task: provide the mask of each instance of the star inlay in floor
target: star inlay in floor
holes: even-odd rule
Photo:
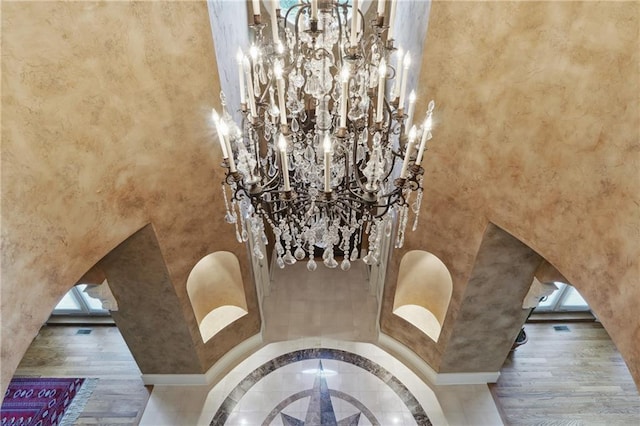
[[[304,421],[280,412],[284,426],[308,426],[312,425],[333,426],[358,426],[361,413],[357,413],[341,420],[337,421],[329,390],[321,360],[319,364],[310,399],[310,401]]]

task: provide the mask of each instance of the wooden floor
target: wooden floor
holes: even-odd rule
[[[505,363],[498,383],[491,387],[506,424],[511,425],[640,425],[640,397],[624,362],[600,323],[566,323],[570,331],[555,331],[553,327],[556,323],[538,323],[525,326],[530,341],[513,352]],[[139,370],[116,327],[112,326],[44,326],[27,352],[15,374],[25,376],[47,376],[98,377],[98,385],[76,425],[138,424],[151,391],[142,384]],[[76,334],[79,329],[92,329],[91,334]]]
[[[152,390],[144,386],[140,377],[141,373],[118,330],[115,326],[94,326],[88,327],[55,325],[43,327],[23,358],[16,372],[16,376],[43,377],[75,377],[98,378],[97,385],[83,412],[75,424],[80,425],[98,424],[103,425],[138,424]],[[91,334],[76,334],[81,330],[91,330]]]
[[[573,323],[527,323],[525,328],[529,341],[515,351],[506,360],[497,383],[491,387],[506,424],[511,425],[640,425],[640,397],[625,363],[602,326],[595,322],[577,322]],[[570,331],[556,331],[553,326],[566,325]]]

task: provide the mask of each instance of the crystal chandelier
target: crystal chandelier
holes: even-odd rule
[[[278,0],[267,0],[271,21],[271,37],[265,36],[259,0],[252,0],[254,13],[252,28],[254,40],[246,55],[240,50],[237,56],[242,122],[237,126],[228,112],[225,97],[221,93],[222,113],[213,112],[226,170],[226,177],[222,185],[227,222],[235,225],[239,242],[252,239],[253,255],[263,259],[262,245],[268,242],[265,231],[273,233],[276,263],[280,268],[307,259],[307,267],[311,272],[317,268],[316,253],[330,269],[339,266],[345,270],[364,253],[362,260],[371,266],[379,260],[383,236],[390,237],[396,219],[395,247],[402,247],[410,209],[415,216],[413,226],[415,231],[422,198],[422,158],[431,134],[431,119],[434,103],[430,101],[424,122],[418,129],[413,123],[415,93],[411,91],[406,109],[407,76],[410,65],[409,53],[395,47],[392,32],[396,1],[378,3],[377,17],[366,29],[364,16],[358,7],[358,2],[303,0],[286,11],[281,11]]]

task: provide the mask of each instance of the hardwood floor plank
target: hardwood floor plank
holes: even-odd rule
[[[117,328],[112,325],[101,325],[88,327],[78,325],[70,326],[57,325],[43,327],[23,358],[16,372],[16,376],[45,377],[76,377],[99,378],[97,385],[75,425],[137,425],[151,393],[151,387],[145,387],[141,379],[140,371]],[[77,334],[78,329],[91,329],[91,334]]]
[[[503,366],[498,382],[490,387],[506,424],[522,426],[535,425],[563,426],[578,425],[640,426],[640,397],[626,365],[601,324],[594,322],[562,323],[568,327],[570,331],[557,331],[552,327],[558,323],[527,323],[525,328],[529,341],[510,354]]]

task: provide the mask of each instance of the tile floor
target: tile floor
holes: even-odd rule
[[[154,426],[183,424],[196,425],[208,425],[229,393],[252,371],[271,359],[286,353],[304,348],[325,347],[344,350],[361,355],[381,365],[405,385],[418,401],[434,425],[502,425],[499,414],[486,385],[434,386],[435,392],[408,368],[393,357],[373,344],[339,341],[328,338],[306,338],[291,341],[268,344],[240,363],[212,388],[201,386],[155,386],[140,424]],[[268,407],[274,408],[275,404],[300,389],[309,386],[311,378],[304,378],[304,371],[315,368],[306,362],[298,362],[285,369],[280,369],[273,373],[273,378],[244,395],[232,417],[227,420],[226,426],[249,425],[261,425]],[[348,376],[347,367],[328,363],[332,370],[338,373],[331,381],[327,379],[329,387],[340,386],[370,404],[376,404],[381,425],[414,425],[413,420],[407,416],[401,403],[381,384],[359,372],[360,376]],[[303,408],[293,406],[284,412],[302,416]],[[354,411],[352,407],[341,405],[339,415],[346,415]],[[299,405],[308,404],[308,400],[302,400]],[[361,425],[368,424],[361,418]]]

